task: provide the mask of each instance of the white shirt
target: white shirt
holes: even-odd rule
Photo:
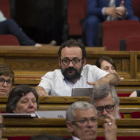
[[[1,11],[0,12],[0,22],[6,20],[6,19]]]
[[[74,136],[72,136],[72,139],[75,140],[80,140],[80,139]]]
[[[71,96],[72,87],[73,88],[93,88],[93,85],[89,85],[86,81],[91,82],[97,81],[101,78],[107,75],[109,73],[102,70],[95,66],[89,65],[90,64],[84,66],[82,71],[81,76],[74,85],[73,83],[72,83],[66,80],[62,74],[60,69],[57,69],[52,72],[49,72],[44,75],[41,79],[41,81],[39,85],[37,85],[43,87],[48,94],[52,96]]]

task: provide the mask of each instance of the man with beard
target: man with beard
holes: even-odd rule
[[[110,84],[115,86],[116,85],[120,82],[120,79],[117,74],[110,74],[100,69],[95,66],[90,65],[86,65],[86,51],[84,45],[80,43],[75,40],[71,39],[63,43],[60,47],[58,52],[59,58],[59,63],[60,69],[58,70],[54,70],[53,72],[49,72],[45,74],[42,78],[40,83],[36,88],[37,93],[41,96],[49,96],[47,95],[56,96],[71,96],[72,87],[73,88],[91,88],[96,84],[110,83]]]
[[[97,112],[94,106],[93,105],[86,102],[75,102],[67,109],[66,114],[66,124],[68,129],[71,134],[72,132],[72,140],[95,140],[97,136],[98,121],[97,116]],[[116,136],[117,128],[115,120],[113,116],[109,115],[108,114],[108,118],[105,118],[105,122],[103,126],[104,130],[104,132],[105,140],[117,140]]]
[[[94,105],[97,111],[97,114],[98,118],[102,118],[100,117],[106,118],[108,115],[109,114],[116,118],[120,118],[119,109],[119,105],[120,101],[118,97],[116,92],[115,87],[112,86],[108,84],[105,84],[101,85],[95,85],[95,87],[93,89],[92,94],[90,98],[90,102]]]

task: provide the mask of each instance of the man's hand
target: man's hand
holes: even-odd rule
[[[122,18],[126,13],[126,9],[124,5],[124,1],[121,1],[120,7],[117,7],[116,9],[116,13],[118,18]]]
[[[113,74],[109,74],[104,77],[103,77],[97,81],[91,82],[86,82],[90,85],[96,85],[96,84],[100,85],[105,84],[109,84],[113,86],[117,86],[120,82],[121,80],[122,82],[123,78],[121,78],[117,75],[119,74],[111,73]]]
[[[35,88],[35,89],[38,95],[41,96],[50,96],[48,94],[43,87],[38,86],[36,87]]]
[[[112,115],[108,114],[107,117],[109,117],[105,119],[105,121],[104,126],[103,124],[104,130],[105,140],[116,140],[117,138],[117,128],[115,119]]]
[[[116,11],[117,13],[116,7],[106,7],[104,13],[105,11],[105,15],[113,17],[116,19],[117,19],[117,16],[118,18]]]

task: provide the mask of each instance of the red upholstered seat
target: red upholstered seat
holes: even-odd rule
[[[10,45],[14,46],[12,45],[17,46],[15,45],[19,46],[20,46],[20,45],[17,39],[14,35],[0,35],[0,45]]]
[[[129,36],[124,39],[125,41],[125,50],[130,51],[140,51],[140,35],[136,35],[132,36]]]
[[[82,18],[85,18],[87,6],[86,2],[88,1],[85,0],[69,0],[68,7],[68,16],[69,32],[70,37],[71,35],[75,36],[78,35],[82,35],[82,27],[79,22]]]
[[[129,97],[130,95],[130,93],[118,93],[118,97]]]
[[[140,20],[140,0],[132,0],[133,7],[134,15],[137,16]]]
[[[132,118],[140,118],[140,112],[132,112],[131,115]]]
[[[0,35],[0,45],[20,45],[17,39],[14,35]],[[0,9],[3,13],[4,15],[7,19],[10,18],[10,0],[0,0]]]
[[[106,46],[106,50],[114,50],[119,51],[120,49],[120,40],[126,38],[127,36],[140,35],[140,23],[138,21],[130,20],[120,20],[116,21],[107,21],[103,22],[103,46]]]

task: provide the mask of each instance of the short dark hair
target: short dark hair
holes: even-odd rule
[[[110,63],[111,65],[112,63],[112,65],[115,69],[116,71],[116,66],[112,58],[111,58],[107,56],[103,56],[101,57],[96,61],[95,65],[99,68],[101,68],[101,64],[104,60]]]
[[[8,65],[4,64],[0,64],[0,76],[4,75],[5,76],[10,76],[12,79],[12,84],[14,84],[14,77],[15,75],[13,71]]]
[[[14,88],[12,90],[9,95],[6,107],[6,112],[9,113],[13,113],[13,112],[16,108],[17,103],[23,95],[25,95],[29,93],[30,92],[32,92],[34,95],[36,99],[37,105],[37,109],[39,107],[38,96],[38,95],[35,90],[36,89],[34,89],[27,85],[19,85]]]
[[[58,52],[59,58],[61,58],[61,52],[63,48],[68,47],[77,47],[77,45],[80,49],[81,47],[82,53],[82,58],[85,59],[86,57],[86,53],[85,46],[81,43],[73,39],[69,39],[71,40],[68,40],[61,45]]]

